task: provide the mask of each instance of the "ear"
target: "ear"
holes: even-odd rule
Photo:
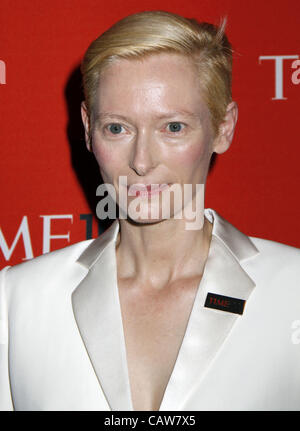
[[[238,107],[236,102],[232,101],[227,107],[224,121],[220,124],[219,133],[215,139],[213,145],[213,152],[221,154],[228,150],[232,141],[234,134],[236,124],[238,117]]]
[[[90,138],[89,134],[90,128],[90,122],[88,112],[85,101],[84,100],[81,104],[81,114],[82,120],[85,130],[85,140],[88,151],[92,151],[91,141]]]

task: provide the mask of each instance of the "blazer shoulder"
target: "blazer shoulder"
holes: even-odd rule
[[[15,286],[26,285],[26,288],[29,288],[37,283],[45,285],[50,281],[68,272],[68,268],[73,268],[76,261],[83,252],[94,240],[92,239],[79,242],[68,246],[36,257],[32,259],[22,262],[13,266],[7,266],[0,271],[2,282],[4,284],[9,288]]]
[[[252,258],[242,263],[243,267],[247,270],[248,274],[254,279],[270,286],[288,286],[289,289],[295,289],[298,299],[300,294],[300,249],[289,245],[270,240],[254,237],[249,237],[259,251],[259,253]]]
[[[254,244],[260,253],[261,257],[266,257],[276,259],[280,259],[284,258],[287,259],[291,259],[291,263],[295,261],[299,264],[300,256],[300,249],[289,245],[271,240],[250,236],[249,238]]]

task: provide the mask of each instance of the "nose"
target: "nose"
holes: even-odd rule
[[[155,167],[154,152],[154,141],[151,139],[150,134],[144,130],[137,133],[136,139],[133,144],[131,157],[130,162],[130,167],[135,171],[137,175],[141,176],[145,176]]]

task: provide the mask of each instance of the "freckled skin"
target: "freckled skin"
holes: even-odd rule
[[[163,53],[140,60],[119,60],[107,69],[101,79],[96,100],[95,114],[111,113],[106,117],[102,117],[95,124],[92,142],[92,149],[98,162],[104,183],[113,184],[117,193],[117,201],[119,193],[118,182],[119,176],[127,176],[128,184],[140,183],[147,184],[163,183],[196,184],[205,184],[211,156],[214,150],[214,138],[208,109],[201,94],[200,81],[190,60],[177,54],[167,54]],[[172,117],[158,118],[162,114],[178,112],[187,111],[195,115],[189,118],[180,113]],[[113,134],[108,126],[112,124],[117,124],[122,127],[120,134]],[[170,129],[170,123],[180,123],[180,130],[176,133]],[[120,119],[116,115],[126,117]]]

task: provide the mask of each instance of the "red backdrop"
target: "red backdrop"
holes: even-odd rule
[[[138,11],[160,9],[215,23],[224,15],[228,16],[227,33],[235,50],[234,63],[233,96],[239,106],[239,119],[233,143],[229,151],[217,158],[208,179],[205,206],[213,208],[248,235],[271,239],[300,247],[299,161],[300,157],[299,132],[300,68],[300,9],[298,0],[279,1],[201,0],[194,2],[178,0],[103,1],[95,0],[1,0],[0,11],[0,92],[1,176],[0,261],[1,267],[21,262],[24,258],[34,257],[48,250],[54,250],[98,234],[97,220],[90,218],[97,201],[95,190],[99,181],[96,164],[85,148],[79,111],[81,98],[79,63],[89,43],[118,20],[125,16]]]

